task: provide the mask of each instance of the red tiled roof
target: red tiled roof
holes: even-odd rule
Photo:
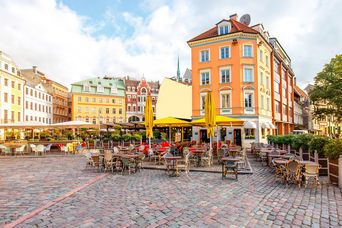
[[[250,27],[235,20],[231,19],[229,20],[231,23],[231,29],[230,33],[239,32],[252,33],[256,34],[259,32]],[[218,36],[218,31],[217,26],[215,26],[207,31],[195,37],[188,41],[189,42],[205,39],[214,37]]]
[[[302,97],[307,97],[308,95],[300,88],[296,85],[295,84],[295,88],[294,88],[297,93]]]

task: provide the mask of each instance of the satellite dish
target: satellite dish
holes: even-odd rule
[[[250,24],[251,20],[251,18],[249,14],[247,14],[243,15],[240,19],[240,22],[248,26]]]

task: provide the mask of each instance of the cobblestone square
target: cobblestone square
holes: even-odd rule
[[[178,178],[170,178],[164,171],[146,169],[137,174],[129,175],[109,174],[60,201],[48,207],[24,221],[17,227],[64,227],[68,226],[87,227],[154,227],[158,226],[171,227],[221,227],[234,225],[240,227],[263,227],[268,226],[279,227],[335,227],[342,226],[342,201],[340,189],[331,185],[323,184],[321,189],[300,189],[296,186],[287,186],[275,181],[270,168],[264,167],[252,160],[251,164],[255,173],[251,175],[239,175],[239,180],[227,179],[222,181],[220,173],[191,172],[188,176],[183,173]],[[104,174],[85,169],[84,157],[69,157],[23,158],[0,159],[0,175],[1,179],[0,188],[0,212],[1,224],[13,222],[28,213],[83,185],[87,182]]]

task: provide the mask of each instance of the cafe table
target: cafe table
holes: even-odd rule
[[[26,145],[27,147],[28,143],[26,142],[5,142],[3,145],[9,148],[10,148],[12,155],[13,157],[15,153],[15,149],[16,149],[24,145]]]
[[[168,176],[173,177],[179,176],[178,165],[178,161],[182,159],[182,157],[180,156],[167,156],[166,158],[165,156],[165,160],[166,160],[168,164],[169,161],[171,166],[170,168],[172,172],[170,172],[172,173]]]

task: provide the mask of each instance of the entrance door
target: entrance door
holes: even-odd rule
[[[201,144],[203,142],[209,142],[209,140],[207,136],[207,130],[205,129],[201,130],[200,131],[200,140]]]
[[[234,144],[235,144],[239,146],[240,146],[242,145],[241,140],[241,129],[234,129]]]

